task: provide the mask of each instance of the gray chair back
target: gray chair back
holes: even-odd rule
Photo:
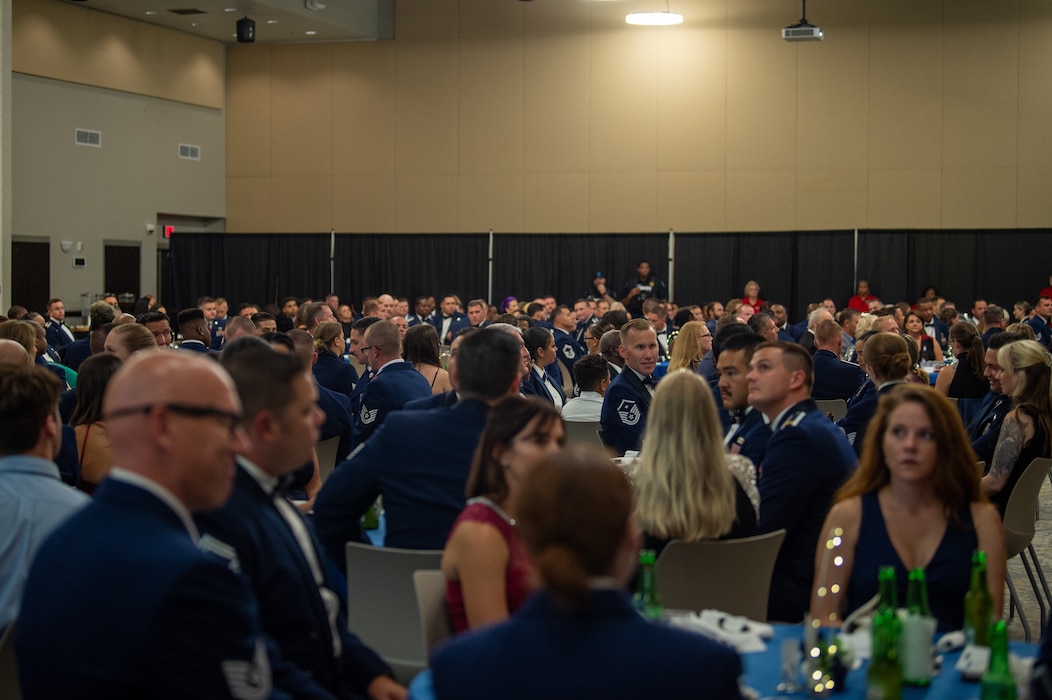
[[[446,579],[441,570],[418,570],[413,573],[413,578],[421,627],[423,632],[423,639],[428,661],[438,644],[453,635],[452,623],[446,601]]]

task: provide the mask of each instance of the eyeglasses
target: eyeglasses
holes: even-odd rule
[[[159,403],[145,406],[132,407],[119,409],[107,413],[104,418],[108,420],[139,414],[148,415],[156,408],[161,407],[166,409],[175,414],[191,418],[203,418],[214,419],[224,423],[229,430],[233,431],[243,418],[243,414],[239,412],[234,412],[208,407],[203,407],[172,403]]]
[[[365,346],[358,349],[360,350],[358,351],[363,352],[369,350],[373,350],[377,348],[374,346]]]
[[[600,339],[593,337],[589,336],[585,336],[586,343],[587,341],[598,342],[599,340]]]

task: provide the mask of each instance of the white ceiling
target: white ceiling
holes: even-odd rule
[[[226,43],[236,43],[234,23],[245,15],[255,21],[255,39],[257,43],[295,42],[367,41],[393,38],[393,0],[63,0],[70,4],[105,12],[177,30]],[[324,9],[316,11],[308,9],[307,5],[324,5]],[[202,13],[184,14],[175,11],[196,10]]]

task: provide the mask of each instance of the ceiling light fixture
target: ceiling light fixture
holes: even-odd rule
[[[679,14],[671,12],[669,0],[666,0],[666,10],[662,12],[641,12],[631,13],[626,16],[626,23],[639,26],[668,26],[681,24],[683,21],[683,16]]]

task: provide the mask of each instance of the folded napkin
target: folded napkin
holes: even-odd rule
[[[730,646],[740,653],[766,651],[766,645],[763,640],[772,638],[774,633],[773,627],[765,623],[711,609],[707,609],[697,613],[689,613],[669,616],[668,620],[670,625],[693,631]]]

